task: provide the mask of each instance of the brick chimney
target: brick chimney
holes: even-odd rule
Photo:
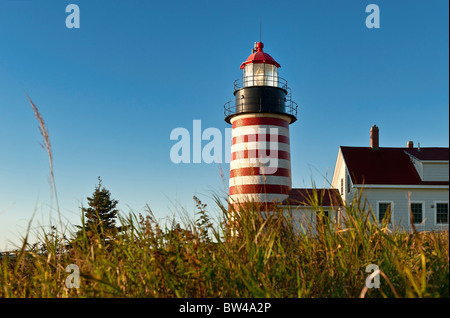
[[[414,144],[413,141],[408,141],[407,144],[407,148],[412,149],[410,148],[414,148]]]
[[[379,148],[379,128],[375,125],[374,124],[371,128],[370,133],[370,145],[373,150],[378,150]]]

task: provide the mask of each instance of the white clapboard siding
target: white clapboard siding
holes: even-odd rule
[[[306,234],[316,234],[317,232],[316,228],[317,224],[317,211],[313,208],[309,206],[297,206],[293,207],[286,207],[282,213],[290,220],[292,220],[292,225],[295,231]],[[341,222],[342,214],[342,209],[340,208],[328,206],[323,206],[323,211],[328,211],[329,222],[329,226],[332,227],[337,224]]]
[[[400,229],[409,230],[410,228],[409,202],[423,202],[423,224],[415,224],[416,229],[429,231],[436,230],[448,229],[448,225],[436,224],[436,202],[449,202],[449,190],[448,189],[400,189],[388,188],[382,189],[366,188],[363,192],[364,196],[376,214],[377,212],[379,202],[393,202],[393,209],[392,220],[395,226],[399,226]]]
[[[449,166],[448,162],[444,163],[429,163],[425,161],[422,161],[423,173],[423,181],[449,181]]]

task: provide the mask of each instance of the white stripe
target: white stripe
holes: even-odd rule
[[[272,165],[272,169],[275,168],[282,168],[289,169],[289,171],[291,167],[290,160],[280,159],[268,158],[264,158],[264,161],[261,162],[258,158],[253,158],[253,160],[247,159],[240,159],[232,160],[230,163],[230,170],[231,170],[250,167],[259,167],[263,170],[269,168],[271,164]]]
[[[276,176],[267,175],[263,176],[239,176],[231,178],[230,177],[229,184],[230,187],[238,185],[259,184],[272,184],[278,185],[291,186],[291,178],[282,176]]]
[[[260,193],[256,193],[254,194],[238,194],[230,195],[229,198],[229,202],[232,203],[240,203],[252,201],[259,202],[270,202],[277,201],[281,203],[284,200],[288,198],[288,195],[282,194]]]
[[[257,149],[264,150],[274,150],[290,152],[290,145],[285,143],[273,142],[262,142],[255,141],[251,142],[246,142],[235,144],[231,146],[231,153],[238,151],[249,150],[253,150]],[[267,149],[267,145],[269,146]]]
[[[259,114],[256,113],[252,114],[241,114],[238,116],[233,117],[230,122],[232,123],[237,120],[239,119],[250,118],[277,118],[282,119],[288,123],[292,122],[291,121],[291,118],[285,115],[277,114],[273,114],[273,113],[269,115],[265,114]]]
[[[284,127],[273,125],[247,125],[249,126],[245,126],[237,127],[232,129],[232,137],[235,137],[243,135],[266,134],[274,134],[276,135],[289,137],[289,129]]]

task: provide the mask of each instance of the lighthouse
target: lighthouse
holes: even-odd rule
[[[291,90],[287,85],[287,81],[279,76],[280,65],[267,53],[263,51],[264,46],[262,42],[256,42],[252,50],[252,54],[241,65],[242,77],[234,82],[234,99],[224,105],[225,121],[232,125],[232,137],[229,188],[229,204],[234,206],[248,202],[259,204],[265,206],[283,202],[288,198],[292,188],[291,173],[290,148],[289,125],[297,121],[297,104],[291,100]]]

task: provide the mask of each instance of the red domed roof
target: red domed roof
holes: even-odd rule
[[[254,63],[263,63],[275,65],[276,67],[280,67],[280,64],[279,64],[268,54],[264,52],[263,51],[264,44],[262,42],[258,42],[256,46],[257,51],[249,56],[246,61],[242,63],[240,69],[243,69],[247,64]]]

